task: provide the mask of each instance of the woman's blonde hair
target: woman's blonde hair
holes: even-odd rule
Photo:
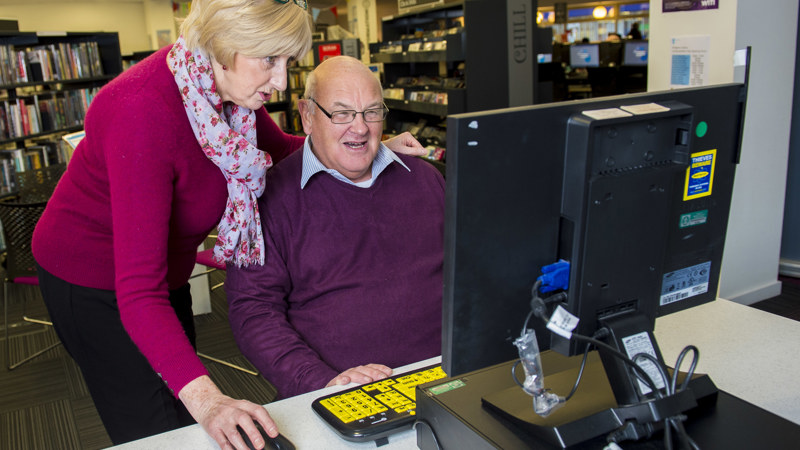
[[[220,64],[233,66],[234,54],[238,53],[248,57],[259,57],[288,55],[300,60],[311,48],[313,21],[308,12],[291,1],[285,4],[272,0],[193,0],[189,14],[181,23],[180,31],[190,50],[201,49]]]

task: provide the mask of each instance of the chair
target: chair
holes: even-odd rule
[[[26,357],[15,363],[11,362],[8,316],[9,295],[8,284],[30,285],[38,286],[35,264],[31,251],[31,241],[34,228],[42,214],[55,186],[66,168],[66,164],[58,164],[39,169],[18,173],[15,192],[0,199],[0,223],[2,227],[6,251],[6,274],[3,285],[4,317],[4,331],[8,369],[13,370],[31,360],[58,346],[60,342],[55,343]],[[25,315],[23,302],[23,321],[52,327],[52,323],[46,320],[32,318]]]
[[[205,275],[218,270],[226,270],[226,266],[214,260],[213,255],[213,248],[198,251],[197,255],[196,264],[202,265],[208,267],[208,270],[192,275],[192,278],[203,275]],[[252,375],[257,376],[259,372],[253,371],[248,369],[228,362],[197,351],[197,355],[211,361]],[[210,290],[212,291],[224,285],[224,282],[210,286]],[[217,237],[212,235],[211,235],[208,237]]]
[[[198,252],[197,255],[196,264],[202,265],[208,267],[209,269],[203,272],[196,274],[191,277],[194,277],[204,275],[211,273],[217,270],[224,270],[226,269],[225,265],[217,262],[213,259],[213,248],[211,249],[206,249]],[[219,283],[209,287],[212,291],[224,285],[224,283]]]

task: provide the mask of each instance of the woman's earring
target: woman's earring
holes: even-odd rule
[[[226,65],[222,65],[222,69],[226,71],[228,70],[228,67]]]

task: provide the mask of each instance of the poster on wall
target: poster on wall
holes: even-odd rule
[[[162,48],[167,45],[168,45],[174,41],[172,37],[171,31],[167,29],[168,30],[157,30],[156,32],[157,48]]]
[[[704,36],[693,36],[673,37],[671,40],[671,51],[670,88],[676,88],[693,87],[706,85],[708,81],[708,62],[710,43],[710,36],[706,35]]]
[[[669,12],[694,11],[701,10],[718,9],[718,0],[662,0],[662,12],[666,13]]]

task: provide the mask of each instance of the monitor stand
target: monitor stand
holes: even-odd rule
[[[565,448],[617,430],[628,421],[655,422],[654,432],[661,428],[659,421],[666,417],[687,411],[699,405],[714,406],[718,389],[707,375],[694,375],[685,391],[672,396],[638,405],[626,406],[618,405],[602,363],[596,356],[589,359],[583,374],[580,386],[572,398],[545,418],[533,412],[532,398],[517,386],[486,394],[481,399],[485,408],[517,426],[519,430],[530,434],[555,446]],[[571,369],[545,376],[544,387],[565,396],[572,388],[578,375],[578,368]],[[684,379],[685,374],[679,374],[679,382]]]

